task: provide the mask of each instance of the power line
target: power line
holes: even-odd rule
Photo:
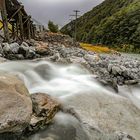
[[[75,30],[74,37],[76,42],[77,38],[77,18],[80,16],[79,13],[81,11],[77,10],[72,11],[76,14],[72,15],[70,15],[70,17],[74,17],[75,19]]]

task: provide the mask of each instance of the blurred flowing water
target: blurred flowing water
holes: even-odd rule
[[[118,98],[120,96],[124,96],[132,100],[135,105],[140,108],[140,102],[139,85],[136,87],[121,87],[119,88],[120,92],[119,95],[115,93],[114,93],[98,83],[94,76],[88,70],[81,66],[73,65],[55,64],[51,62],[45,61],[38,61],[34,62],[24,61],[17,62],[19,61],[16,62],[8,62],[0,64],[0,70],[6,72],[14,74],[19,76],[25,83],[30,93],[31,94],[39,92],[45,93],[50,95],[53,97],[57,98],[61,101],[67,103],[67,102],[71,97],[88,93],[93,94],[93,93],[113,96],[114,98]],[[65,137],[62,136],[66,134],[67,133],[64,133],[66,128],[68,128],[65,126],[70,126],[68,130],[67,139],[68,140],[88,140],[88,138],[82,129],[82,128],[76,119],[66,115],[67,114],[60,113],[56,115],[55,120],[56,121],[55,125],[49,128],[40,134],[38,134],[30,138],[32,140],[54,140],[52,139],[45,139],[46,137],[49,138],[49,133],[54,139],[55,140],[65,140]],[[77,138],[77,130],[79,130],[80,134],[79,138]],[[63,131],[59,132],[60,138],[58,136],[58,130],[60,130],[60,127]],[[59,126],[63,126],[64,130]],[[57,135],[51,135],[55,133]],[[85,102],[87,102],[86,99],[85,97]],[[74,138],[70,137],[75,137],[75,139]]]
[[[113,94],[112,93],[108,91],[97,82],[94,77],[88,70],[81,66],[72,65],[68,65],[54,64],[50,62],[45,61],[35,62],[28,62],[22,61],[24,62],[8,62],[0,64],[0,70],[14,74],[18,75],[22,80],[24,80],[26,86],[31,94],[39,92],[50,94],[52,96],[56,97],[60,99],[67,98],[76,94],[79,94],[84,92],[88,92],[93,91],[91,92],[97,91],[109,94]]]

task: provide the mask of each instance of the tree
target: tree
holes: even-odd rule
[[[57,24],[55,24],[51,21],[49,21],[48,24],[48,28],[51,32],[56,33],[59,31],[59,28]]]

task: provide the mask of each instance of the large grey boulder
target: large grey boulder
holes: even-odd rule
[[[119,95],[114,95],[110,93],[103,93],[95,92],[93,93],[88,93],[78,94],[74,96],[72,96],[66,100],[66,105],[73,107],[80,117],[82,121],[89,125],[101,130],[102,133],[98,133],[100,138],[102,134],[109,134],[107,135],[113,134],[113,137],[118,135],[114,135],[117,132],[125,132],[128,136],[130,136],[134,139],[139,140],[140,138],[140,110],[129,100],[123,97],[117,96]],[[93,138],[94,140],[96,133],[91,132],[90,135],[92,140]],[[121,140],[125,140],[125,135],[123,136]],[[119,138],[114,139],[112,138],[111,140],[117,139],[118,140]],[[127,139],[126,140],[130,140],[129,139],[129,137]],[[106,140],[110,140],[109,138]],[[102,139],[105,140],[107,139]]]
[[[30,121],[32,112],[32,103],[30,98],[29,93],[25,86],[23,82],[16,77],[5,73],[0,73],[0,133],[17,133],[21,132],[26,128]]]

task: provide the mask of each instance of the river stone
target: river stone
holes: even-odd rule
[[[3,48],[3,53],[5,54],[9,54],[10,52],[10,45],[8,43],[4,43],[2,44]]]
[[[32,132],[40,129],[41,128],[46,126],[46,124],[47,124],[52,120],[55,115],[60,109],[60,105],[56,100],[52,99],[49,95],[41,93],[35,93],[37,94],[32,94],[31,97],[33,105],[33,114],[31,119],[29,128],[28,129],[30,130],[27,130]]]
[[[36,45],[35,50],[37,54],[44,55],[48,55],[48,43],[45,43],[41,41],[38,42],[34,45]]]
[[[7,132],[14,133],[18,133],[24,130],[30,122],[32,111],[32,103],[30,98],[29,93],[25,86],[23,82],[16,77],[9,74],[1,73],[0,74],[0,105],[1,109],[0,114],[0,133],[9,133]]]
[[[103,93],[96,92],[92,93],[89,93],[79,94],[70,97],[64,101],[66,105],[73,107],[78,114],[81,120],[86,123],[97,128],[103,132],[107,134],[111,134],[116,132],[119,131],[124,132],[132,137],[137,140],[139,140],[140,138],[140,110],[129,100],[125,98],[118,95],[114,95],[110,93]],[[95,134],[91,133],[91,139],[95,139]]]
[[[19,45],[18,43],[14,43],[10,44],[10,49],[13,54],[17,54],[20,46]]]

